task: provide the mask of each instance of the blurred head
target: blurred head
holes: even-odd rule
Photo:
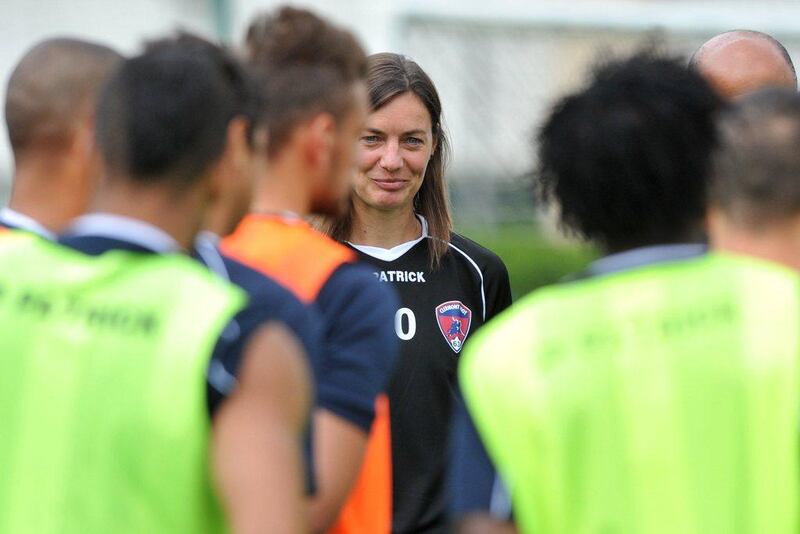
[[[109,188],[120,183],[137,188],[156,188],[176,197],[194,188],[207,188],[209,200],[229,201],[233,191],[249,195],[251,178],[249,172],[223,172],[226,165],[247,168],[251,140],[255,143],[259,136],[248,75],[238,63],[222,49],[197,37],[181,35],[175,38],[150,43],[142,54],[125,61],[103,90],[97,109],[97,139],[107,167]]]
[[[733,99],[760,89],[770,87],[779,87],[797,90],[797,78],[794,66],[788,52],[779,41],[767,34],[749,30],[734,30],[716,36],[705,43],[694,53],[689,64],[703,75],[724,99]]]
[[[71,197],[61,201],[74,204],[76,215],[85,210],[95,178],[99,172],[99,161],[93,140],[94,112],[97,94],[101,86],[123,59],[118,53],[103,45],[73,38],[55,38],[45,40],[37,44],[26,53],[14,69],[8,82],[5,106],[5,115],[9,138],[18,170],[43,158],[63,156],[70,160],[70,169],[75,169],[77,176],[69,176]],[[58,173],[46,177],[53,181],[59,179]]]
[[[355,145],[367,108],[364,80],[366,72],[366,57],[355,37],[348,31],[335,26],[306,10],[284,7],[275,12],[258,16],[247,30],[246,43],[249,62],[259,74],[264,101],[263,108],[269,132],[269,156],[271,161],[283,157],[293,157],[301,159],[311,186],[311,209],[315,214],[338,215],[346,206],[353,174]],[[304,177],[293,176],[280,178],[297,180]]]
[[[677,60],[642,52],[627,59],[606,64],[597,69],[588,88],[559,100],[539,132],[539,185],[542,198],[559,204],[561,224],[564,228],[613,252],[649,245],[694,241],[700,238],[705,210],[706,188],[712,150],[716,144],[715,116],[722,106],[721,100],[702,77],[687,68]]]
[[[226,235],[234,230],[237,224],[249,209],[252,200],[255,178],[264,172],[266,161],[267,132],[264,123],[257,86],[249,68],[234,57],[227,49],[199,37],[184,33],[175,37],[152,42],[147,45],[146,51],[153,52],[178,46],[201,57],[207,58],[213,62],[235,97],[235,111],[228,125],[226,149],[218,164],[213,167],[220,193],[207,223],[209,229],[220,235]]]
[[[434,83],[418,64],[403,55],[389,53],[370,55],[367,83],[371,109],[362,132],[358,149],[358,172],[354,187],[354,203],[382,211],[414,210],[428,220],[430,235],[436,238],[429,241],[435,264],[446,251],[452,227],[444,172],[449,152],[449,146],[442,122],[442,106]],[[349,239],[352,217],[345,217],[333,230],[334,238]]]
[[[709,225],[712,244],[722,244],[736,233],[759,237],[787,227],[796,241],[800,243],[800,133],[800,95],[791,90],[769,89],[746,97],[720,117],[720,148],[716,151],[709,191]]]

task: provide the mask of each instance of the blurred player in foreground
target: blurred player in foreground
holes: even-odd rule
[[[254,177],[266,167],[267,149],[267,135],[256,84],[251,72],[227,50],[192,34],[180,33],[177,37],[151,43],[147,50],[175,46],[214,59],[227,74],[236,99],[236,112],[231,116],[227,129],[228,154],[212,169],[219,187],[214,203],[205,213],[203,226],[217,229],[218,233],[202,232],[196,237],[193,255],[224,279],[244,289],[252,302],[260,305],[258,309],[251,305],[234,318],[241,335],[230,337],[225,358],[219,358],[219,370],[234,378],[238,371],[242,347],[251,330],[268,320],[278,321],[286,325],[302,344],[313,370],[319,366],[321,330],[317,316],[287,289],[262,273],[249,268],[219,251],[219,235],[230,233],[246,213],[252,200]],[[209,391],[209,405],[213,411],[226,395],[225,381],[212,385]],[[146,146],[159,134],[156,130],[138,138],[136,142]],[[313,476],[312,466],[308,465],[307,476]],[[309,479],[308,487],[313,489],[313,480]]]
[[[640,55],[599,69],[589,87],[558,102],[541,131],[539,154],[543,194],[559,203],[563,226],[599,244],[609,255],[592,264],[583,279],[536,291],[488,326],[468,348],[459,372],[465,398],[488,450],[509,486],[520,531],[541,534],[569,532],[695,533],[706,532],[788,533],[796,531],[798,492],[798,355],[800,351],[800,278],[780,265],[735,256],[710,254],[690,243],[702,227],[711,156],[717,138],[714,122],[721,102],[701,77],[676,61]]]
[[[72,38],[56,38],[42,41],[29,50],[18,63],[9,80],[6,94],[5,115],[9,138],[15,161],[13,185],[9,206],[0,210],[0,225],[30,231],[52,240],[73,218],[85,212],[100,172],[100,163],[94,140],[94,112],[97,92],[102,84],[122,59],[120,55],[106,46]]]
[[[369,56],[368,85],[371,110],[361,134],[358,152],[358,170],[349,211],[335,225],[331,233],[357,251],[361,259],[370,263],[377,278],[398,290],[402,305],[396,311],[394,323],[396,336],[402,341],[400,362],[390,384],[393,509],[393,532],[447,532],[445,476],[448,437],[456,395],[455,372],[460,352],[484,323],[511,304],[511,295],[507,271],[499,258],[476,243],[452,231],[445,176],[448,145],[442,121],[442,105],[434,83],[416,62],[397,54],[385,53]],[[488,506],[494,473],[478,441],[477,458],[470,454],[465,475],[456,487],[458,497],[470,492],[478,494],[479,507]]]
[[[241,291],[220,281],[180,252],[190,249],[205,212],[223,188],[214,169],[234,153],[226,128],[237,110],[237,96],[230,70],[217,59],[178,44],[160,46],[123,63],[102,92],[97,113],[97,139],[106,163],[106,177],[97,193],[94,213],[77,220],[60,244],[15,235],[0,242],[0,303],[2,360],[0,416],[7,428],[0,449],[0,532],[280,532],[304,532],[299,450],[299,437],[309,404],[309,388],[303,353],[293,337],[280,326],[265,322],[248,334],[238,384],[212,417],[207,408],[207,382],[232,380],[217,369],[231,338],[242,334],[231,318],[243,308],[256,307]]]
[[[770,35],[752,30],[734,30],[717,35],[702,45],[693,55],[689,64],[703,75],[724,99],[734,99],[766,87],[783,88],[797,90],[797,77],[794,65],[788,52],[782,44]]]
[[[716,155],[710,190],[709,235],[713,248],[739,254],[755,256],[800,271],[800,131],[800,97],[795,91],[771,89],[748,96],[729,112],[724,114],[721,121],[722,145]]]
[[[375,398],[384,390],[398,352],[392,326],[396,299],[390,290],[379,285],[369,270],[357,264],[353,252],[313,229],[303,218],[310,214],[335,215],[346,205],[353,169],[353,151],[366,112],[365,55],[352,34],[334,26],[305,10],[286,8],[256,18],[248,30],[246,44],[251,65],[259,72],[269,139],[267,171],[258,178],[252,210],[221,246],[225,253],[281,282],[305,302],[314,305],[321,316],[323,344],[322,362],[315,376],[317,395],[313,425],[315,494],[311,501],[310,515],[313,532],[326,530],[335,522],[362,466],[369,432],[374,438],[366,457],[388,457],[384,431],[387,414],[375,418]],[[365,504],[348,507],[343,529],[350,532],[385,532],[389,527],[379,526],[388,516],[388,504],[383,505],[382,490],[369,490]],[[382,470],[369,476],[382,476]]]

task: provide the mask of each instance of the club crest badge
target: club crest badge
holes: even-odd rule
[[[472,311],[459,301],[447,301],[437,306],[435,309],[437,321],[441,332],[449,345],[455,353],[459,353],[463,346],[464,341],[468,334],[471,324]]]

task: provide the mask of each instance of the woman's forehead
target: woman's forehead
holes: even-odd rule
[[[426,107],[417,95],[412,92],[406,92],[392,99],[381,107],[371,112],[367,118],[367,127],[371,127],[386,131],[400,131],[421,130],[430,131],[432,127],[430,115]]]

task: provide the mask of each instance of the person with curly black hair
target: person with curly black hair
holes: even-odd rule
[[[546,199],[559,203],[562,227],[597,244],[608,255],[592,264],[583,278],[533,292],[479,332],[463,355],[458,375],[466,404],[489,454],[511,491],[516,523],[522,533],[703,532],[787,533],[796,531],[799,486],[797,477],[798,359],[800,352],[800,278],[788,268],[727,253],[706,252],[701,242],[713,155],[719,136],[715,123],[724,105],[707,82],[680,61],[646,52],[598,68],[588,87],[559,101],[539,133],[540,188]]]
[[[586,90],[566,97],[557,104],[539,134],[539,191],[543,200],[555,202],[559,206],[561,226],[569,232],[597,244],[608,254],[644,246],[698,242],[702,240],[706,181],[710,154],[715,142],[715,112],[723,105],[700,76],[687,70],[678,60],[659,56],[649,52],[598,68],[592,83]]]

